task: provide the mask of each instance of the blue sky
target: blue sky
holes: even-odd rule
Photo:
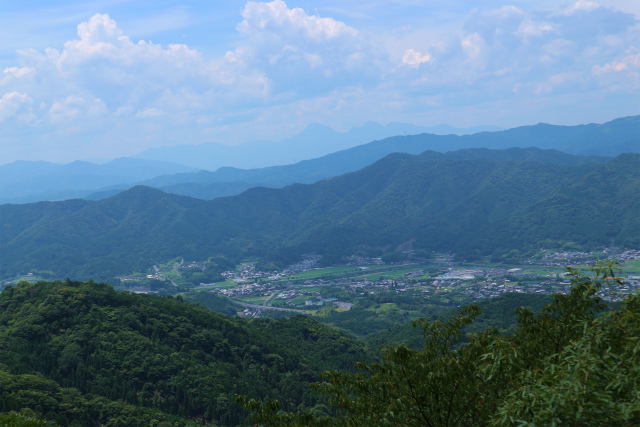
[[[0,165],[19,159],[63,162],[97,157],[110,158],[132,155],[157,146],[213,141],[231,145],[251,140],[278,140],[291,136],[315,121],[342,131],[369,121],[413,123],[426,126],[445,124],[461,127],[489,124],[507,127],[544,122],[558,124],[598,123],[640,112],[640,2],[620,1],[464,1],[292,1],[253,2],[229,0],[203,1],[56,0],[19,2],[0,0]]]

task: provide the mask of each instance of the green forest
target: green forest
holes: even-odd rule
[[[149,271],[153,264],[163,264],[177,257],[208,262],[208,269],[192,280],[207,283],[220,278],[219,274],[246,259],[257,259],[262,270],[279,269],[299,261],[302,254],[322,255],[325,263],[337,263],[349,255],[384,256],[409,241],[415,251],[456,253],[456,260],[475,260],[490,256],[499,261],[515,250],[523,256],[537,252],[542,241],[572,242],[586,249],[612,244],[635,249],[640,242],[637,213],[640,208],[640,154],[623,154],[605,163],[576,164],[523,161],[521,151],[468,150],[463,153],[392,154],[362,170],[308,185],[296,184],[282,189],[252,188],[240,195],[204,201],[140,186],[101,201],[74,200],[0,206],[0,237],[0,278],[9,278],[35,271],[50,279],[70,277],[115,282],[117,276]],[[549,152],[546,157],[568,156],[564,153]]]
[[[448,321],[415,321],[423,332],[422,348],[413,349],[404,344],[384,346],[381,362],[358,364],[358,373],[331,370],[324,373],[322,381],[311,385],[317,393],[327,397],[336,414],[317,414],[310,411],[287,411],[278,400],[259,401],[240,394],[236,400],[252,412],[251,419],[261,426],[528,426],[637,426],[640,422],[640,294],[627,296],[621,304],[610,305],[595,295],[598,289],[615,279],[610,264],[594,267],[595,276],[584,276],[572,270],[573,282],[569,295],[555,294],[552,301],[537,314],[524,307],[516,308],[517,320],[513,333],[505,334],[494,328],[486,330],[471,329],[482,310],[476,305],[466,307]]]
[[[194,425],[199,421],[225,426],[242,425],[247,414],[233,399],[238,393],[259,398],[279,398],[288,410],[321,408],[324,401],[307,387],[308,383],[318,380],[321,372],[327,369],[353,370],[356,361],[373,360],[374,354],[365,344],[307,317],[246,320],[213,312],[201,305],[187,302],[181,298],[151,296],[115,291],[108,284],[69,281],[62,282],[23,283],[7,287],[0,295],[0,407],[3,412],[30,410],[43,419],[65,426],[154,426],[163,421],[179,426]]]
[[[629,296],[621,303],[612,305],[595,296],[595,291],[615,277],[611,264],[595,266],[588,277],[572,270],[573,282],[570,295],[538,296],[508,295],[396,327],[359,340],[306,316],[275,319],[245,319],[214,312],[204,306],[218,307],[218,299],[192,304],[181,297],[155,296],[115,291],[110,285],[91,282],[58,281],[8,286],[0,295],[0,422],[9,426],[192,426],[205,424],[223,426],[387,426],[514,426],[529,425],[634,426],[640,421],[640,295]]]

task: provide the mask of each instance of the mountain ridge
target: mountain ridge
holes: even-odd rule
[[[573,241],[588,246],[609,244],[612,238],[622,245],[635,245],[640,234],[636,213],[640,207],[640,199],[628,196],[640,192],[640,154],[622,155],[603,165],[565,166],[506,160],[468,159],[441,159],[442,153],[425,152],[421,155],[397,154],[391,155],[361,170],[313,184],[296,184],[280,189],[254,187],[239,195],[207,201],[165,193],[159,190],[138,186],[105,200],[93,201],[78,200],[20,205],[1,205],[0,255],[4,261],[0,273],[5,276],[30,269],[48,270],[77,277],[107,278],[146,268],[154,263],[180,256],[202,260],[220,254],[234,260],[249,256],[279,263],[294,262],[301,253],[314,253],[337,258],[363,250],[381,253],[411,240],[415,249],[455,252],[461,257],[475,257],[530,247],[547,238]],[[562,197],[568,190],[587,202],[578,208],[567,202],[542,228],[535,219],[549,197]],[[575,226],[563,234],[567,223],[581,224],[585,222],[602,231],[577,234]],[[593,187],[588,184],[594,173],[611,177],[605,186]],[[613,202],[599,203],[608,198]]]
[[[483,126],[467,129],[455,128],[443,125],[432,127],[425,127],[401,123],[391,123],[384,125],[373,122],[369,122],[344,132],[337,131],[325,125],[312,123],[296,135],[278,142],[270,141],[252,141],[233,146],[211,142],[194,145],[182,145],[154,148],[138,154],[132,157],[154,160],[167,160],[176,161],[200,169],[213,171],[225,166],[241,168],[257,168],[297,163],[299,161],[320,157],[334,152],[388,137],[407,133],[414,134],[430,132],[435,133],[445,132],[465,134],[471,132],[501,129],[497,127]]]

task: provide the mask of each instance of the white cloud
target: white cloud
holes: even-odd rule
[[[618,60],[615,60],[602,66],[598,65],[594,65],[592,68],[592,72],[597,75],[601,75],[607,73],[618,73],[626,71],[640,70],[640,52],[622,58]]]
[[[30,114],[25,112],[25,107],[32,103],[33,101],[29,95],[17,92],[12,92],[8,93],[5,93],[0,100],[0,122],[1,122],[11,117],[16,117],[22,114],[22,118],[26,120],[30,118]]]
[[[88,101],[75,95],[71,95],[62,100],[55,101],[49,109],[47,114],[50,122],[56,124],[68,123],[82,119],[93,118],[107,114],[107,106],[98,98]]]
[[[146,78],[159,83],[164,83],[168,80],[178,78],[183,81],[188,77],[198,76],[205,78],[206,64],[199,53],[182,44],[170,44],[167,48],[142,40],[136,43],[132,42],[117,26],[116,22],[107,15],[96,14],[88,21],[78,25],[78,39],[66,42],[61,53],[54,49],[47,50],[46,56],[62,73],[79,74],[87,72],[87,66],[100,73],[95,78],[114,81],[125,85],[128,78],[135,77],[135,72],[144,73]]]
[[[10,67],[4,72],[22,76],[38,72],[40,78],[30,87],[30,92],[53,106],[49,116],[55,121],[69,120],[77,115],[70,99],[99,99],[114,117],[122,117],[123,106],[140,112],[160,101],[167,87],[175,92],[196,93],[201,98],[191,97],[193,104],[180,103],[184,109],[193,110],[232,98],[234,104],[241,100],[251,102],[264,97],[265,82],[255,76],[256,72],[251,70],[240,73],[231,61],[206,59],[201,53],[183,44],[170,44],[166,47],[143,40],[134,42],[119,28],[115,21],[105,14],[98,14],[77,26],[78,39],[65,42],[63,49],[48,48],[43,52],[32,50],[19,51],[19,60],[28,67]]]
[[[545,33],[553,30],[553,26],[548,23],[542,22],[536,22],[531,19],[527,19],[522,21],[515,34],[525,37],[539,37],[545,34]]]
[[[598,3],[586,0],[578,0],[578,1],[565,9],[564,12],[565,15],[572,15],[579,12],[590,12],[599,8],[600,6]]]
[[[467,85],[479,85],[472,90],[480,92],[487,87],[486,97],[513,95],[516,82],[518,95],[533,95],[543,93],[558,93],[563,91],[586,90],[603,85],[595,79],[611,67],[630,68],[633,61],[624,52],[637,44],[640,26],[634,17],[593,3],[581,1],[571,6],[573,13],[567,14],[562,11],[528,11],[512,6],[486,11],[474,10],[464,25],[464,30],[456,35],[447,35],[429,48],[430,59],[413,77],[413,86],[469,92]]]
[[[583,74],[578,72],[567,72],[557,74],[550,77],[545,81],[540,83],[536,91],[537,94],[548,94],[560,87],[564,86],[583,82],[585,78]]]
[[[473,33],[463,38],[461,42],[462,47],[466,54],[469,62],[475,66],[479,67],[483,66],[487,48],[486,43],[482,36],[477,33]]]
[[[425,63],[429,61],[431,57],[428,53],[422,54],[417,52],[413,49],[407,49],[402,59],[403,64],[416,67],[423,63]]]
[[[275,0],[269,3],[247,2],[242,12],[243,20],[237,27],[238,31],[246,36],[260,36],[266,33],[283,34],[299,37],[317,42],[324,42],[343,37],[355,37],[359,32],[343,23],[330,18],[323,18],[308,15],[303,9],[297,8],[289,9],[283,0]]]
[[[35,71],[31,68],[27,67],[8,67],[4,69],[4,74],[12,76],[19,79],[33,73]]]
[[[15,62],[0,70],[0,120],[7,131],[29,126],[49,142],[61,134],[60,145],[72,135],[85,140],[119,141],[128,155],[152,146],[219,139],[225,141],[285,136],[315,120],[345,129],[368,120],[418,121],[428,125],[457,120],[456,107],[468,113],[464,120],[507,117],[520,123],[519,107],[544,115],[544,108],[557,109],[557,100],[616,97],[616,102],[638,96],[640,65],[640,25],[634,16],[582,0],[565,9],[535,10],[512,6],[469,11],[465,23],[447,24],[446,34],[429,26],[429,18],[377,33],[383,23],[368,27],[359,19],[344,22],[289,6],[281,0],[264,3],[248,2],[230,28],[237,33],[223,43],[226,53],[194,49],[191,45],[134,39],[107,14],[97,14],[77,25],[77,37],[41,50],[27,49],[19,51]],[[494,116],[490,108],[501,108]],[[593,102],[594,109],[605,104]]]
[[[294,98],[301,96],[317,95],[338,86],[353,84],[367,84],[372,80],[377,81],[381,73],[379,63],[386,60],[386,56],[356,29],[336,20],[308,14],[300,8],[289,8],[283,0],[275,0],[268,3],[248,2],[242,10],[243,21],[236,28],[244,38],[240,46],[226,54],[225,58],[230,64],[234,64],[244,70],[251,69],[260,71],[270,83],[272,94],[285,93]]]

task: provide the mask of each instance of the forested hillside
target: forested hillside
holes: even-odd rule
[[[320,158],[302,161],[296,164],[245,170],[229,167],[223,167],[214,172],[205,171],[160,176],[140,183],[140,184],[160,189],[167,192],[205,199],[225,196],[224,191],[236,190],[238,194],[250,187],[259,186],[278,188],[297,183],[312,183],[325,179],[356,171],[370,165],[388,155],[394,153],[421,154],[430,147],[430,140],[434,135],[391,137],[327,155]],[[596,155],[587,156],[571,155],[552,149],[529,148],[511,148],[503,150],[493,150],[480,148],[464,149],[442,153],[429,149],[429,156],[434,160],[450,159],[454,160],[475,159],[527,161],[542,163],[572,165],[606,163],[610,158]],[[454,149],[455,135],[437,138],[446,140],[441,148],[444,152],[448,143],[447,138],[452,139],[450,150]]]
[[[525,126],[497,132],[481,132],[471,135],[441,135],[427,134],[395,136],[377,140],[317,158],[286,165],[244,170],[232,167],[222,167],[214,172],[206,171],[161,176],[139,183],[173,193],[206,199],[230,195],[229,191],[235,191],[237,195],[244,190],[243,186],[262,186],[279,188],[296,183],[310,183],[361,169],[392,153],[420,154],[426,150],[435,151],[443,158],[456,159],[485,158],[491,160],[510,160],[569,165],[603,163],[608,159],[602,155],[614,156],[627,152],[640,153],[640,115],[617,119],[600,125],[594,124],[575,126],[556,126],[544,124]]]
[[[483,148],[501,150],[517,147],[522,149],[532,147],[545,150],[552,149],[575,155],[590,156],[581,160],[595,162],[599,156],[615,156],[627,152],[640,152],[640,115],[621,118],[604,123],[573,126],[558,126],[541,123],[536,125],[518,127],[502,131],[480,132],[464,135],[412,132],[404,136],[400,126],[394,136],[384,132],[372,133],[357,144],[353,144],[353,140],[345,140],[337,145],[335,135],[327,135],[319,140],[324,150],[328,144],[334,147],[333,154],[320,153],[294,165],[287,165],[293,160],[288,153],[300,150],[294,144],[285,150],[279,147],[281,160],[272,163],[288,166],[276,166],[245,170],[237,168],[241,160],[247,165],[258,151],[264,148],[257,145],[250,146],[226,147],[215,144],[196,146],[180,146],[156,150],[174,153],[172,155],[147,157],[158,160],[183,161],[187,164],[196,163],[200,168],[215,172],[201,173],[196,176],[189,174],[152,180],[145,184],[152,186],[188,182],[199,182],[242,181],[276,186],[290,184],[294,182],[314,182],[327,176],[333,176],[362,168],[393,152],[417,154],[427,150],[444,152],[473,148]],[[242,149],[245,154],[233,156],[227,164],[218,163],[223,156],[211,150],[227,150]],[[273,156],[274,150],[262,154],[262,158]],[[204,166],[215,162],[219,165],[213,168]],[[288,181],[295,176],[299,181]],[[256,163],[264,163],[264,159],[259,159]]]
[[[243,422],[245,414],[233,400],[234,394],[243,393],[259,398],[279,398],[288,409],[311,408],[322,402],[307,387],[308,382],[317,380],[320,372],[326,369],[352,370],[356,361],[371,360],[372,355],[364,344],[305,316],[286,319],[246,320],[225,316],[178,298],[149,296],[115,291],[107,284],[66,281],[8,286],[0,295],[0,412],[29,408],[42,417],[53,420],[61,425],[88,426],[108,425],[131,426],[154,425],[161,420],[183,426],[196,419],[232,427]]]
[[[33,270],[50,270],[54,276],[104,279],[135,270],[144,271],[153,264],[179,256],[208,261],[211,273],[227,269],[245,256],[261,257],[264,263],[281,266],[297,261],[301,253],[316,253],[338,262],[341,256],[357,253],[379,255],[404,243],[417,249],[455,253],[459,259],[474,259],[481,256],[536,249],[541,240],[571,241],[587,247],[607,244],[634,247],[638,244],[640,229],[637,213],[640,209],[640,154],[624,154],[602,165],[557,165],[506,160],[494,161],[484,159],[452,160],[427,152],[419,156],[395,154],[359,171],[310,185],[294,185],[281,189],[254,188],[238,196],[205,201],[170,194],[140,186],[103,201],[71,201],[0,206],[0,255],[3,259],[0,274],[5,276]]]
[[[548,295],[511,293],[484,300],[477,303],[482,313],[475,318],[473,323],[465,327],[464,332],[469,333],[482,331],[494,328],[503,333],[509,334],[513,332],[517,322],[516,310],[522,306],[534,313],[539,313],[545,305],[551,302],[552,297]],[[365,340],[375,349],[383,345],[397,345],[402,343],[415,350],[419,350],[424,344],[424,332],[419,324],[409,323],[398,324],[391,328],[379,331],[368,335]],[[443,314],[427,316],[427,321],[449,321],[459,314],[460,308],[454,308]]]
[[[638,397],[640,378],[640,365],[638,361],[640,326],[640,295],[627,295],[619,304],[610,304],[596,295],[598,290],[613,283],[620,285],[622,281],[614,278],[612,264],[596,265],[588,277],[571,270],[572,290],[566,295],[558,294],[537,314],[523,307],[517,309],[517,327],[512,334],[504,334],[495,329],[467,334],[481,313],[479,306],[467,306],[447,321],[418,322],[424,335],[420,349],[412,349],[403,344],[385,347],[379,363],[359,364],[359,374],[331,371],[324,374],[325,381],[313,385],[314,390],[327,397],[338,413],[330,416],[304,411],[282,411],[282,404],[276,400],[262,402],[240,395],[237,400],[252,411],[252,419],[259,426],[284,427],[312,426],[321,427],[356,426],[444,426],[453,427],[476,426],[510,427],[523,426],[613,426],[636,427],[640,422],[640,401]]]
[[[244,170],[233,166],[247,157],[260,157],[256,150],[265,149],[261,144],[246,145],[244,156],[231,156],[227,165],[213,153],[219,149],[233,151],[236,147],[227,147],[216,144],[188,145],[162,148],[175,155],[165,158],[172,162],[183,161],[187,164],[201,164],[204,170],[188,172],[190,168],[176,164],[131,158],[117,159],[104,165],[76,162],[64,166],[40,162],[17,162],[0,167],[0,203],[24,203],[45,200],[59,200],[77,197],[93,200],[106,198],[137,185],[145,185],[171,193],[206,199],[236,195],[251,187],[260,186],[279,188],[296,183],[311,183],[361,169],[394,152],[418,154],[430,149],[449,159],[483,158],[494,160],[511,160],[570,165],[604,163],[608,158],[626,152],[640,152],[640,117],[634,116],[617,119],[600,125],[558,126],[543,124],[519,127],[503,131],[481,132],[470,135],[436,134],[427,133],[388,137],[386,133],[363,140],[359,143],[336,144],[336,140],[330,139],[335,148],[332,153],[296,163],[295,158],[288,158],[293,147],[278,154],[271,152],[273,163],[281,165]],[[212,162],[219,165],[212,168],[204,165]],[[325,138],[321,145],[325,148],[329,141]]]

